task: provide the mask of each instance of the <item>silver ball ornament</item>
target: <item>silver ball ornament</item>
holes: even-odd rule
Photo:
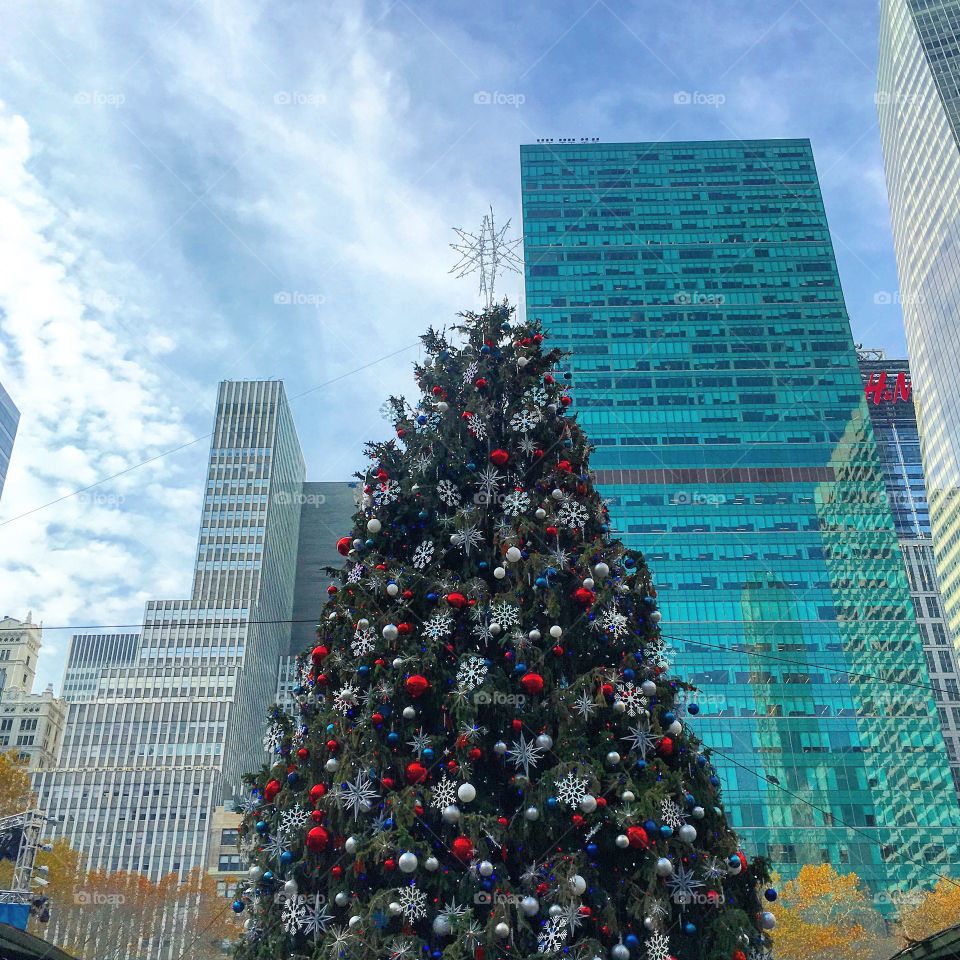
[[[410,720],[415,718],[417,715],[417,711],[413,706],[408,705],[404,709],[402,714],[404,719]]]
[[[763,930],[770,931],[776,928],[776,918],[770,911],[764,911],[760,917],[760,924]]]
[[[629,960],[630,952],[628,948],[623,944],[615,944],[611,950],[611,956],[612,960]]]
[[[532,822],[538,820],[540,815],[539,809],[533,805],[525,809],[524,816],[526,820]]]
[[[487,860],[484,860],[479,864],[478,871],[482,877],[489,877],[493,875],[494,869],[493,863]]]
[[[455,823],[460,820],[461,813],[460,808],[453,804],[450,804],[443,809],[442,813],[442,817],[445,822],[450,824]]]
[[[510,928],[507,923],[501,922],[496,925],[494,931],[496,936],[501,939],[504,939],[508,937],[510,933]]]
[[[655,867],[656,874],[661,877],[666,877],[672,875],[674,868],[672,863],[669,859],[661,857],[657,861]]]
[[[657,686],[655,682],[649,679],[642,681],[641,690],[644,696],[651,697],[656,695],[657,691]]]
[[[345,840],[344,847],[345,851],[349,854],[355,854],[359,846],[358,839],[354,836],[350,836]]]
[[[520,905],[524,914],[529,917],[535,916],[539,912],[540,906],[539,902],[534,896],[526,896],[521,901]]]
[[[394,624],[388,624],[382,628],[382,636],[388,641],[392,641],[396,640],[399,634],[398,627]]]
[[[536,745],[544,750],[551,750],[554,744],[553,738],[546,734],[539,734],[536,739]]]
[[[689,824],[684,824],[679,829],[678,833],[680,840],[691,845],[696,840],[697,834],[696,828]]]
[[[621,760],[621,756],[618,752],[614,751],[610,751],[606,756],[606,761],[609,766],[615,766],[619,764]]]
[[[382,527],[381,521],[376,518],[371,518],[366,525],[368,532],[375,534],[381,531]]]
[[[425,869],[430,872],[435,872],[440,867],[439,860],[435,857],[430,855],[424,863]]]
[[[609,575],[610,569],[608,565],[604,562],[596,563],[593,568],[594,575],[599,579],[603,579]]]
[[[593,813],[597,808],[597,801],[595,797],[589,794],[585,794],[579,802],[579,808],[585,813]]]
[[[476,798],[477,794],[476,788],[470,782],[466,782],[458,786],[457,795],[461,802],[467,803],[471,802]]]
[[[415,871],[418,865],[418,859],[416,855],[408,851],[401,854],[398,860],[398,865],[402,873],[411,873]]]
[[[624,834],[619,834],[615,839],[615,843],[618,848],[625,849],[629,847],[629,838]]]
[[[587,883],[584,877],[576,873],[570,880],[571,886],[574,892],[578,896],[583,895],[587,888]]]
[[[494,569],[493,574],[496,579],[502,579],[506,577],[506,570],[503,566],[499,566]]]
[[[506,559],[510,562],[514,563],[519,561],[522,556],[521,550],[515,546],[511,546],[506,553]]]

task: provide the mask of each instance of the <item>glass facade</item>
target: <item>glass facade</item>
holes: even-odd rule
[[[875,888],[906,890],[960,864],[958,808],[926,668],[859,372],[810,145],[805,139],[776,141],[534,145],[521,147],[527,314],[543,321],[555,344],[570,351],[579,415],[597,448],[592,461],[621,537],[648,556],[679,673],[699,686],[700,714],[692,722],[714,754],[726,788],[726,806],[748,849],[769,856],[783,877],[793,876],[802,864],[824,862],[855,871]]]
[[[960,688],[956,653],[950,640],[950,633],[943,608],[935,566],[909,365],[906,360],[877,359],[861,358],[860,366],[866,398],[883,470],[884,482],[905,564],[917,622],[956,791],[960,794]]]
[[[0,496],[2,493],[19,421],[19,412],[9,395],[0,383]]]
[[[948,618],[954,637],[960,637],[960,395],[956,386],[960,380],[960,93],[960,0],[882,0],[877,101],[902,305],[913,380],[928,495],[933,545]]]
[[[94,670],[98,690],[71,703],[58,767],[33,778],[42,808],[62,821],[62,835],[86,855],[90,869],[141,871],[155,881],[172,871],[183,876],[192,868],[206,864],[211,812],[237,792],[244,772],[260,768],[264,756],[261,742],[263,718],[275,696],[278,661],[288,648],[296,561],[304,461],[281,381],[239,381],[220,384],[191,598],[147,601],[141,637],[104,642],[92,637],[75,643],[66,677],[85,684]],[[166,946],[176,957],[175,940],[165,940]]]

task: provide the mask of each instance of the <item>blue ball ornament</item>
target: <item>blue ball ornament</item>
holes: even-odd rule
[[[268,870],[263,874],[262,881],[268,884],[273,882],[274,878],[273,872]]]
[[[634,679],[636,675],[634,670],[631,668],[626,668],[623,672],[624,679],[629,681]]]
[[[773,888],[768,888],[764,894],[766,900],[770,902],[776,901],[778,895],[776,890]]]
[[[267,832],[268,826],[266,822],[261,820],[256,823],[255,828],[258,833],[263,834]]]
[[[673,723],[675,719],[675,716],[672,711],[665,711],[662,716],[662,723],[665,725],[669,725]]]
[[[589,855],[593,856],[597,853],[599,849],[597,844],[591,842],[587,844],[586,850]]]
[[[685,935],[692,936],[696,934],[697,930],[696,926],[692,922],[688,922],[684,924],[683,928]]]
[[[700,711],[700,706],[696,703],[690,703],[687,707],[687,712],[691,715],[697,715]]]
[[[638,948],[640,944],[639,940],[635,934],[629,932],[624,939],[624,945],[633,950]]]
[[[647,765],[647,761],[641,758],[637,760],[635,765],[638,770],[642,772],[646,769]]]
[[[245,906],[243,902],[239,900],[237,900],[232,903],[232,908],[233,912],[238,914],[244,911]]]
[[[476,470],[477,468],[476,464],[475,463],[471,461],[466,464],[466,469],[472,472]]]
[[[387,735],[387,743],[391,746],[397,745],[400,741],[399,734],[393,731]]]
[[[544,577],[536,577],[535,584],[537,587],[542,589],[548,587],[548,580]]]
[[[293,853],[287,850],[282,852],[279,859],[282,864],[286,865],[290,864],[293,860]]]
[[[667,838],[673,835],[673,829],[669,824],[663,824],[659,827],[659,831],[662,837]]]
[[[558,806],[558,799],[555,797],[549,797],[546,802],[547,808],[553,809]]]
[[[644,824],[644,828],[648,834],[652,833],[656,830],[657,824],[653,821],[648,819]]]

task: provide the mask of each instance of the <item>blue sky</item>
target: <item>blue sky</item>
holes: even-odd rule
[[[477,302],[472,284],[449,276],[451,225],[476,226],[488,204],[519,222],[518,144],[544,137],[596,137],[609,141],[809,136],[813,143],[855,338],[900,356],[904,350],[875,107],[877,0],[729,0],[500,2],[186,2],[134,5],[8,0],[0,49],[0,378],[22,410],[20,432],[0,510],[0,613],[22,616],[30,609],[49,626],[140,623],[144,599],[188,594],[208,441],[188,442],[209,432],[217,382],[222,378],[283,377],[293,402],[311,479],[345,479],[358,466],[363,441],[387,433],[378,410],[387,393],[408,390],[417,334]],[[48,629],[40,680],[59,683],[68,632]],[[44,504],[147,460],[152,461],[80,495]]]

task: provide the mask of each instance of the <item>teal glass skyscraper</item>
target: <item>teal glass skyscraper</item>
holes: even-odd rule
[[[909,889],[957,871],[960,817],[864,395],[810,144],[805,140],[725,142],[529,145],[521,148],[527,315],[542,320],[554,343],[568,350],[579,414],[597,449],[591,460],[621,537],[645,553],[655,577],[676,671],[698,686],[699,715],[688,718],[714,752],[731,817],[749,851],[768,855],[785,878],[805,863],[829,862],[842,871],[853,870],[876,889]]]

